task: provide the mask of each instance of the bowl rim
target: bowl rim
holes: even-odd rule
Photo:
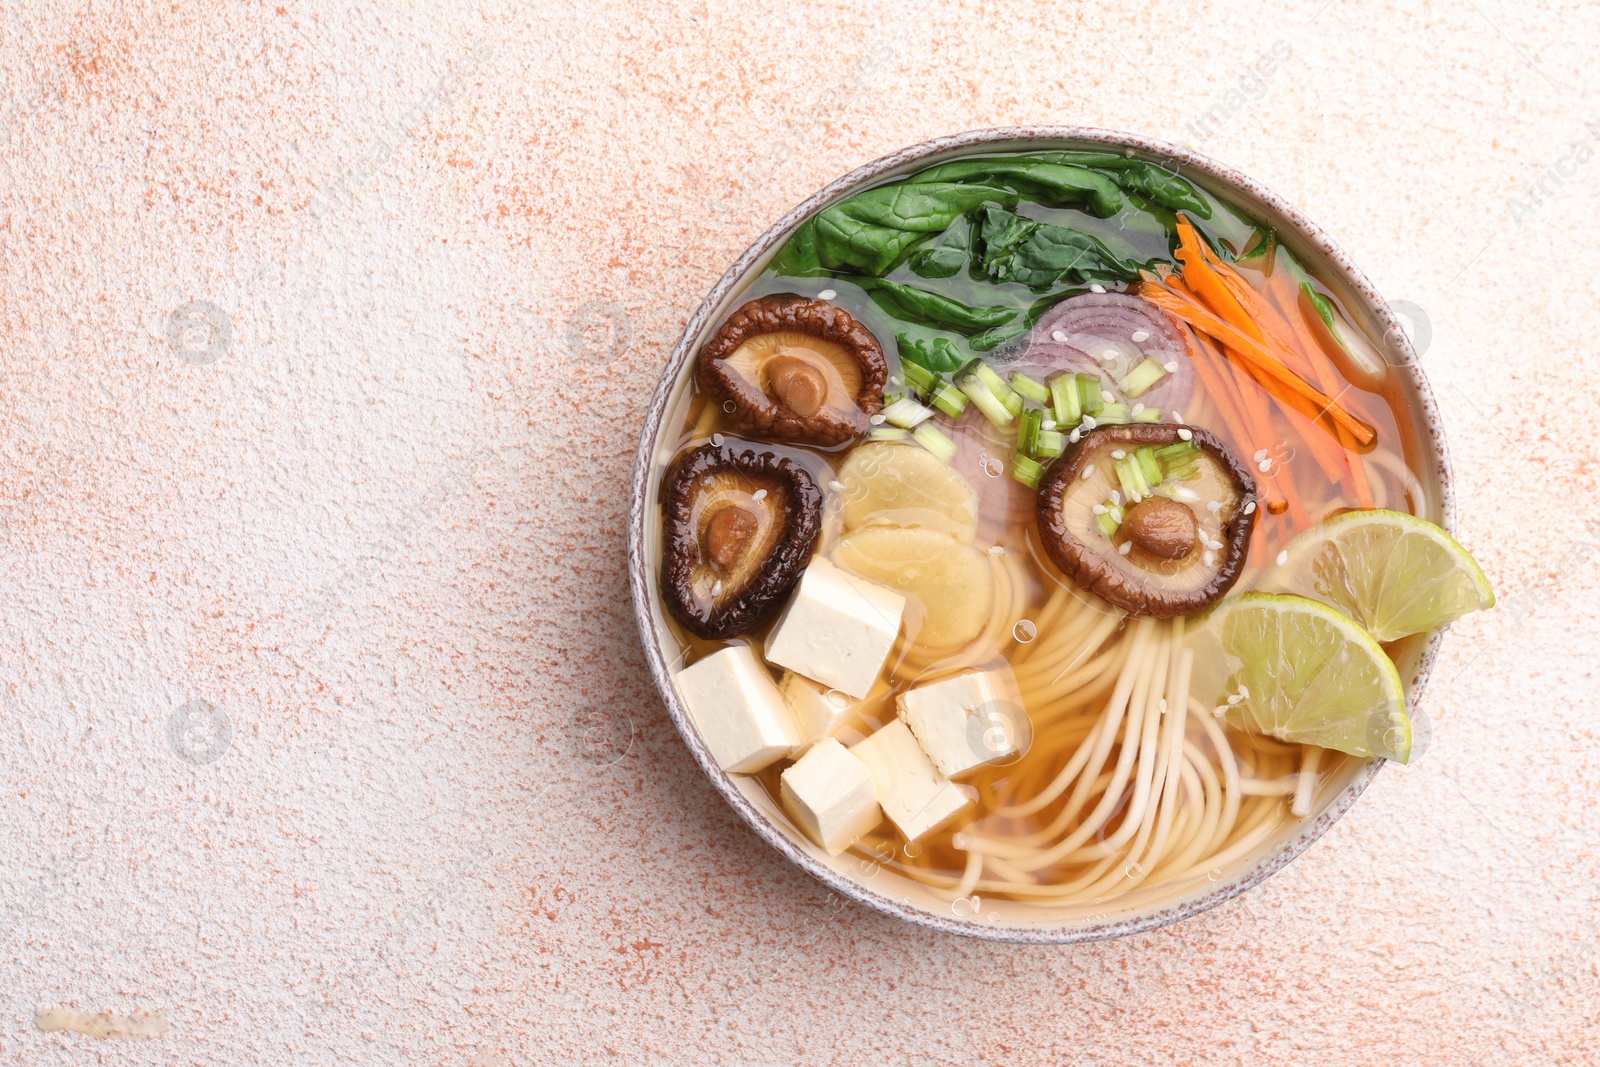
[[[1331,238],[1291,204],[1239,170],[1193,150],[1150,137],[1094,127],[1029,125],[982,128],[927,140],[870,161],[833,180],[778,219],[724,273],[690,317],[668,359],[647,410],[632,475],[628,551],[629,584],[641,641],[655,686],[686,745],[719,793],[755,833],[791,862],[839,894],[917,926],[984,940],[1028,944],[1073,944],[1094,942],[1151,931],[1196,916],[1255,887],[1304,852],[1353,806],[1387,761],[1375,757],[1320,815],[1302,827],[1297,836],[1266,853],[1252,867],[1207,892],[1162,909],[1125,919],[1072,926],[1011,926],[937,914],[903,903],[819,862],[788,838],[742,791],[712,757],[673,690],[669,666],[653,624],[650,597],[652,567],[645,557],[649,481],[668,403],[691,360],[695,343],[728,295],[749,280],[753,268],[798,225],[827,204],[867,187],[888,173],[942,153],[991,149],[1042,141],[1066,141],[1118,149],[1203,175],[1248,206],[1254,200],[1287,221],[1360,298],[1394,350],[1392,367],[1405,377],[1416,398],[1414,415],[1431,441],[1438,484],[1441,524],[1449,531],[1455,527],[1455,504],[1450,461],[1439,411],[1410,339],[1378,290]],[[1410,691],[1413,707],[1420,700],[1441,646],[1443,630],[1432,635],[1421,651]]]

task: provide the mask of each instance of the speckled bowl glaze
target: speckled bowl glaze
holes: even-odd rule
[[[983,902],[988,913],[962,914],[963,908],[914,892],[914,882],[847,855],[835,859],[793,837],[774,821],[778,810],[758,789],[719,769],[670,683],[679,655],[663,625],[657,579],[658,486],[668,457],[660,454],[664,416],[687,386],[695,353],[747,283],[760,273],[794,230],[816,211],[866,188],[959,155],[982,152],[1109,147],[1162,164],[1278,229],[1280,240],[1310,261],[1353,311],[1366,315],[1369,333],[1381,337],[1396,372],[1389,396],[1412,414],[1419,453],[1407,458],[1426,477],[1420,491],[1428,518],[1452,529],[1454,510],[1449,463],[1438,411],[1409,339],[1377,290],[1330,238],[1299,211],[1243,173],[1189,150],[1146,137],[1090,128],[1029,126],[978,130],[928,141],[873,161],[832,182],[781,218],[726,271],[691,317],[667,363],[647,414],[632,481],[629,552],[630,586],[649,668],[667,709],[687,745],[715,786],[753,830],[791,861],[841,894],[906,921],[954,934],[1021,943],[1072,943],[1102,940],[1151,930],[1194,916],[1257,885],[1304,851],[1353,805],[1384,764],[1380,758],[1362,764],[1318,814],[1232,868],[1223,878],[1172,900],[1109,900],[1103,912],[1066,919],[1010,902]],[[1435,659],[1441,636],[1436,634],[1403,653],[1400,668],[1415,707]]]

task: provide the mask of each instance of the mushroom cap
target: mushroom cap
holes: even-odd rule
[[[1198,613],[1223,597],[1241,575],[1257,512],[1257,491],[1254,479],[1215,436],[1201,428],[1164,424],[1132,424],[1098,428],[1085,435],[1075,449],[1054,463],[1042,478],[1037,499],[1037,529],[1044,551],[1069,580],[1128,612],[1161,618]],[[1094,505],[1102,504],[1119,484],[1111,466],[1113,450],[1131,451],[1142,446],[1162,447],[1183,441],[1182,430],[1197,447],[1196,473],[1180,484],[1197,497],[1193,512],[1201,538],[1222,544],[1219,550],[1208,549],[1202,541],[1179,558],[1167,558],[1136,546],[1121,528],[1110,539],[1095,525]]]
[[[700,351],[697,368],[701,385],[730,421],[746,431],[768,437],[835,445],[860,435],[869,428],[869,417],[878,411],[888,371],[883,351],[875,336],[842,308],[831,303],[790,294],[777,294],[750,300],[732,313]],[[771,372],[777,367],[784,377],[775,380]]]
[[[809,473],[797,463],[770,453],[707,444],[684,453],[675,463],[664,488],[662,592],[667,610],[688,630],[703,638],[722,639],[746,632],[771,619],[809,562],[822,525],[822,494]]]

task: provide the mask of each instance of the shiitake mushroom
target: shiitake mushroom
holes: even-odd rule
[[[771,453],[707,444],[684,453],[675,463],[664,490],[664,555],[661,579],[665,606],[686,629],[701,637],[718,640],[746,632],[771,618],[804,570],[821,529],[822,495],[811,475],[799,464]]]
[[[1241,573],[1258,507],[1255,480],[1215,436],[1200,428],[1165,424],[1134,424],[1098,428],[1085,435],[1075,449],[1054,463],[1041,480],[1037,501],[1037,530],[1047,555],[1071,581],[1129,612],[1161,618],[1197,613],[1216,602],[1233,586]],[[1132,500],[1117,467],[1142,449],[1177,451],[1182,460],[1147,493]]]
[[[752,299],[733,312],[700,351],[697,368],[701,385],[734,425],[760,436],[830,445],[849,440],[868,430],[870,417],[878,411],[887,374],[887,363],[877,339],[844,309],[828,302],[787,293]]]

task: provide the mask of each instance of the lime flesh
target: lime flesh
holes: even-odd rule
[[[1379,756],[1405,764],[1412,753],[1412,726],[1399,673],[1380,645],[1349,617],[1322,604],[1297,596],[1251,593],[1222,602],[1205,626],[1210,633],[1203,639],[1230,669],[1218,700],[1232,724],[1248,732],[1268,735],[1283,741],[1308,744],[1365,757]]]
[[[1438,628],[1470,612],[1492,608],[1495,596],[1483,571],[1462,546],[1435,524],[1407,514],[1386,510],[1367,510],[1342,514],[1300,534],[1287,546],[1285,560],[1268,580],[1271,587],[1306,596],[1341,610],[1360,623],[1379,643]]]

